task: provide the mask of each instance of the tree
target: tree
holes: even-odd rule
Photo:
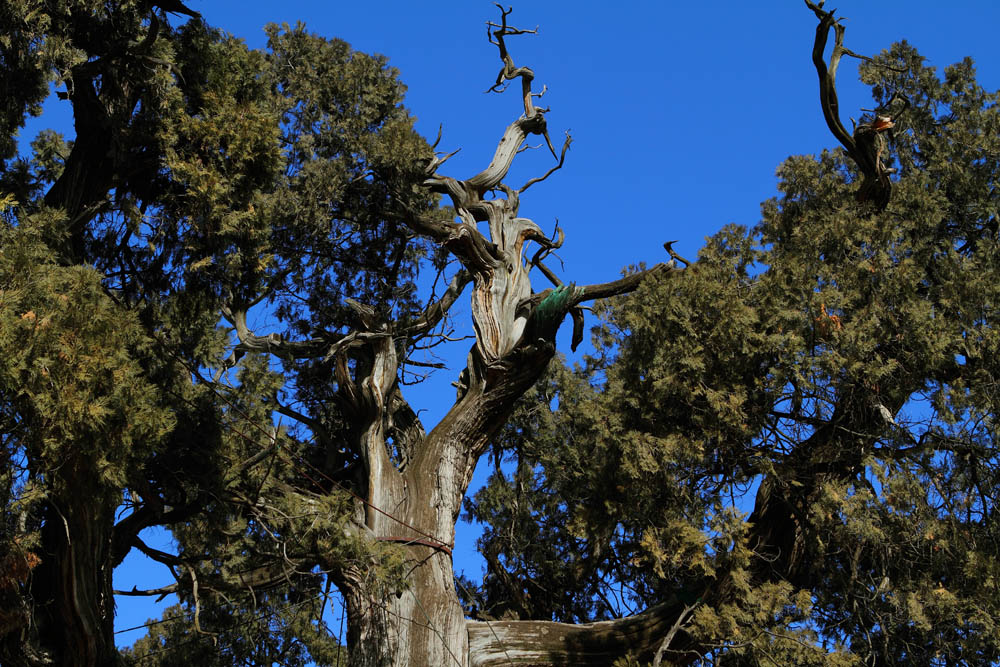
[[[278,377],[257,354],[248,354],[240,366],[237,389],[224,389],[227,331],[219,326],[219,316],[268,298],[288,326],[325,328],[352,312],[344,303],[351,297],[413,320],[418,309],[407,287],[424,246],[405,232],[391,206],[421,212],[433,206],[430,194],[412,188],[421,172],[415,161],[432,156],[400,104],[402,88],[385,62],[296,29],[272,28],[270,52],[256,52],[195,20],[177,31],[147,2],[4,4],[4,90],[18,92],[5,100],[5,128],[16,128],[43,97],[53,77],[73,104],[76,135],[71,144],[52,132],[38,137],[32,160],[13,160],[13,140],[3,144],[4,216],[2,264],[4,491],[2,661],[6,664],[114,664],[119,657],[113,641],[112,569],[134,548],[172,567],[196,610],[210,587],[197,590],[206,564],[195,543],[172,555],[150,549],[138,535],[149,526],[170,526],[196,540],[216,536],[231,549],[225,572],[248,583],[263,580],[238,570],[268,560],[251,541],[254,532],[268,529],[235,505],[252,508],[265,483],[284,485],[290,461],[273,456],[312,456],[334,476],[345,463],[334,448],[327,462],[314,445],[272,425]],[[343,501],[331,496],[323,506],[334,525],[344,517]],[[314,578],[287,573],[285,598]],[[222,581],[211,593],[219,599],[233,588]],[[289,369],[294,376],[318,372],[303,365]],[[309,287],[314,302],[294,300]]]
[[[787,160],[779,170],[781,196],[766,202],[757,228],[728,227],[710,239],[694,266],[680,274],[652,276],[627,298],[602,304],[596,354],[580,369],[554,368],[546,383],[536,387],[500,436],[515,472],[498,471],[468,505],[469,514],[488,528],[480,545],[489,565],[477,602],[480,612],[501,618],[614,619],[627,605],[648,609],[627,626],[629,649],[655,664],[994,664],[1000,657],[996,580],[998,545],[994,306],[997,296],[996,148],[997,96],[978,87],[969,59],[947,68],[940,79],[909,44],[897,44],[860,68],[880,110],[891,107],[898,123],[890,144],[898,173],[884,190],[873,162],[863,163],[837,115],[835,75],[845,31],[832,14],[808,2],[819,20],[815,56],[825,120],[846,148]],[[504,632],[519,622],[491,624],[509,651],[523,648]],[[830,31],[836,39],[829,66],[822,55]],[[503,664],[499,641],[490,642],[497,658],[476,664]],[[750,495],[752,503],[743,514],[732,499]],[[572,664],[607,664],[581,657]]]
[[[73,104],[76,135],[71,145],[50,132],[35,140],[31,161],[12,161],[13,142],[1,145],[4,222],[0,261],[5,523],[0,543],[3,664],[241,663],[389,665],[412,664],[856,663],[981,664],[998,659],[993,398],[997,231],[994,199],[996,97],[976,86],[971,61],[947,69],[943,81],[904,43],[861,66],[880,108],[851,135],[840,124],[834,84],[844,30],[819,4],[816,56],[824,118],[844,149],[787,161],[780,170],[782,198],[767,202],[757,229],[725,228],[690,264],[666,246],[672,261],[602,285],[567,285],[544,261],[562,243],[519,214],[519,196],[561,167],[570,141],[554,149],[530,68],[516,66],[507,41],[518,34],[503,8],[489,35],[503,62],[494,89],[520,84],[521,106],[487,169],[464,181],[444,175],[446,160],[414,133],[395,73],[383,62],[297,28],[271,27],[267,51],[255,51],[194,19],[178,30],[149,2],[0,5],[10,37],[0,41],[4,78],[18,83],[1,116],[9,133],[43,97],[54,72]],[[441,343],[450,306],[469,292],[476,335],[449,414],[428,433],[402,393],[425,348]],[[177,593],[183,601],[123,656],[114,649],[111,570],[133,548],[171,568],[177,583],[145,594]],[[475,463],[489,451],[498,465],[490,484],[464,505],[470,517],[489,525],[481,545],[490,569],[482,585],[455,587],[450,556],[455,526]],[[582,303],[636,293],[597,304],[596,354],[575,370],[553,362],[555,331],[569,314],[576,344],[583,335]],[[516,189],[503,181],[529,135],[542,136],[556,165]],[[320,621],[333,584],[349,612],[345,651]],[[175,554],[150,548],[139,535],[150,526],[167,526],[178,541]],[[434,273],[446,287],[419,300],[420,270]],[[262,308],[274,318],[268,334],[250,326]],[[529,278],[534,268],[554,286],[535,292]],[[750,515],[738,512],[734,498],[754,494]],[[829,66],[822,56],[831,29],[836,38]]]

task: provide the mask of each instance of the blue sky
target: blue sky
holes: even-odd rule
[[[539,35],[511,38],[508,44],[516,63],[535,69],[537,89],[546,84],[549,128],[557,147],[567,129],[575,138],[564,168],[522,196],[521,214],[551,231],[557,219],[566,232],[562,268],[551,262],[567,282],[588,283],[614,279],[627,264],[665,260],[662,242],[678,238],[678,252],[692,259],[706,236],[730,222],[753,226],[758,220],[760,202],[775,194],[775,167],[789,155],[815,153],[834,144],[819,109],[817,78],[810,57],[817,19],[799,0],[740,3],[554,1],[517,4],[509,22],[523,28],[539,27]],[[244,39],[253,47],[264,46],[264,24],[303,21],[312,32],[347,40],[355,49],[385,54],[408,86],[407,105],[418,119],[418,130],[431,137],[443,126],[439,150],[461,150],[441,171],[465,178],[485,168],[505,126],[519,115],[518,94],[484,94],[501,66],[495,48],[487,43],[484,21],[498,19],[499,11],[486,0],[343,2],[188,0],[210,23]],[[904,38],[940,69],[969,55],[977,62],[980,82],[989,90],[1000,88],[1000,55],[995,46],[1000,4],[985,2],[937,2],[875,3],[868,0],[842,0],[833,5],[847,18],[846,47],[870,55]],[[452,374],[442,372],[431,382],[411,390],[409,397],[430,428],[450,404]],[[857,79],[855,61],[845,58],[840,70],[839,93],[845,125],[872,101]],[[168,572],[131,556],[116,574],[116,586],[148,588],[169,583]],[[508,181],[515,186],[551,167],[552,157],[541,149],[520,155]],[[135,626],[160,613],[145,600],[118,598],[117,628]],[[476,578],[481,565],[471,552],[477,531],[460,527],[455,566]],[[44,126],[66,131],[67,102],[52,101],[23,134],[27,138]],[[130,644],[141,632],[118,635],[120,645]],[[467,341],[451,357],[457,365],[464,357]],[[463,302],[457,318],[467,320],[468,308]],[[568,351],[568,331],[562,331],[560,342]]]

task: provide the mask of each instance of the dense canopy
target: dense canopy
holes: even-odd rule
[[[520,214],[520,196],[562,167],[571,139],[553,143],[534,72],[518,61],[509,9],[500,8],[489,28],[512,118],[489,165],[469,179],[448,176],[447,156],[415,132],[397,73],[385,60],[295,26],[269,26],[267,47],[253,50],[175,1],[3,0],[0,8],[0,196],[0,663],[14,665],[458,664],[981,665],[1000,661],[1000,526],[994,513],[1000,472],[996,443],[1000,284],[999,97],[980,88],[970,59],[937,71],[904,41],[860,63],[875,104],[849,132],[839,116],[835,72],[850,40],[834,14],[811,2],[800,10],[816,17],[817,118],[841,146],[779,166],[779,195],[764,202],[758,226],[725,226],[690,263],[666,243],[667,263],[631,268],[618,281],[578,286],[548,258],[564,241]],[[115,648],[113,570],[134,550],[165,566],[176,580],[166,587],[117,593],[179,598],[131,649]],[[470,298],[474,339],[445,418],[427,429],[407,400],[408,386],[440,366],[428,352],[451,343],[450,308]],[[15,135],[52,86],[73,105],[72,136],[43,131],[19,157]],[[462,518],[482,524],[483,581],[454,577],[454,523]],[[593,300],[592,352],[573,365],[556,353],[556,330],[567,319],[575,348],[586,332],[584,306]],[[531,135],[552,161],[538,176],[511,186],[508,171]],[[473,469],[485,457],[496,469],[486,486],[467,496]],[[143,541],[149,528],[169,530],[177,548],[167,553]],[[346,628],[329,627],[331,606],[345,609]]]

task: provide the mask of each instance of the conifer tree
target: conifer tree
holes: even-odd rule
[[[414,132],[397,74],[385,61],[296,27],[272,26],[260,51],[208,25],[181,3],[0,1],[0,88],[11,92],[0,105],[0,486],[5,510],[0,541],[0,662],[6,665],[235,664],[331,665],[989,664],[1000,659],[994,379],[998,343],[997,96],[978,87],[970,60],[936,72],[905,42],[861,63],[876,106],[851,133],[840,122],[835,75],[846,50],[843,25],[819,3],[805,2],[818,21],[813,59],[820,82],[820,116],[841,148],[788,160],[779,168],[780,196],[765,202],[759,226],[720,230],[690,264],[665,244],[670,261],[600,285],[575,285],[545,263],[562,241],[519,214],[520,195],[562,166],[570,140],[554,146],[532,72],[508,50],[520,34],[503,8],[489,33],[502,65],[493,87],[520,89],[516,111],[488,167],[468,179],[449,176],[447,158]],[[428,431],[405,399],[403,379],[423,362],[419,349],[441,342],[452,304],[471,297],[475,339],[448,415]],[[133,648],[115,649],[112,571],[134,549],[170,569],[174,584],[119,593],[180,598]],[[44,99],[50,82],[73,105],[74,137],[41,133],[26,159],[16,158],[14,132]],[[462,503],[469,518],[487,525],[480,547],[489,566],[484,582],[455,585],[451,552]],[[555,332],[571,319],[574,348],[584,335],[583,304],[596,300],[595,353],[573,369],[556,357]],[[551,151],[551,168],[517,187],[506,182],[512,162],[532,134]],[[491,454],[498,469],[484,490],[465,500],[473,468]],[[322,619],[335,595],[347,612],[343,646]],[[151,526],[169,529],[178,547],[168,554],[141,538]],[[417,288],[422,270],[441,279],[430,296]]]

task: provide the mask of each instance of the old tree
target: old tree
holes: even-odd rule
[[[822,117],[841,146],[816,157],[792,157],[779,168],[780,189],[753,230],[731,226],[712,237],[692,265],[667,248],[670,261],[604,284],[576,285],[544,263],[563,239],[519,215],[519,196],[552,171],[515,186],[505,182],[511,163],[534,134],[560,167],[570,141],[553,145],[532,70],[514,63],[508,12],[500,10],[489,32],[502,64],[494,88],[520,90],[519,117],[507,127],[488,167],[468,179],[448,175],[447,158],[415,133],[394,71],[383,61],[297,28],[270,27],[267,49],[254,50],[194,17],[179,28],[177,1],[7,0],[0,3],[0,422],[4,516],[0,538],[0,660],[4,665],[233,664],[457,665],[804,664],[987,664],[1000,658],[996,421],[998,369],[1000,106],[978,85],[968,59],[938,74],[905,42],[860,63],[876,107],[848,132],[835,94],[837,65],[847,55],[843,26],[819,4],[805,3],[818,20],[814,52]],[[115,649],[112,572],[133,549],[164,565],[176,583],[136,595],[178,594],[180,601],[129,651]],[[447,415],[428,431],[406,401],[405,384],[428,371],[426,349],[447,342],[449,308],[470,298],[475,338]],[[41,132],[26,158],[16,158],[15,134],[55,85],[73,109],[73,137]],[[487,527],[479,545],[488,565],[483,582],[455,581],[451,559],[455,524],[462,511]],[[583,337],[583,303],[595,302],[594,353],[572,370],[555,357],[555,333],[564,319]],[[347,612],[343,646],[323,620],[333,589]],[[497,468],[485,488],[465,498],[475,464],[488,454]],[[176,550],[153,549],[141,536],[154,526],[172,531]]]

